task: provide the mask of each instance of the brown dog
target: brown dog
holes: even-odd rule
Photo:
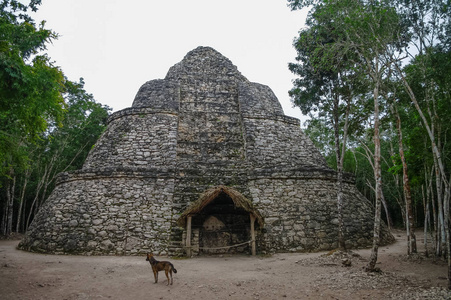
[[[148,260],[151,265],[154,275],[156,284],[158,281],[158,272],[164,270],[167,278],[168,279],[168,283],[167,285],[171,284],[172,286],[173,282],[172,273],[173,270],[175,274],[178,271],[174,268],[173,264],[168,261],[157,261],[154,257],[152,253],[147,253],[147,257],[146,260],[147,262]],[[170,274],[170,280],[169,281],[169,277],[168,273]]]

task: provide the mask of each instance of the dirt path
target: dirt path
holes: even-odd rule
[[[174,276],[174,285],[167,287],[164,273],[160,273],[160,281],[155,285],[150,266],[143,257],[56,256],[30,253],[16,250],[18,241],[0,240],[0,299],[215,299],[423,299],[451,299],[451,294],[445,290],[447,269],[444,262],[425,258],[419,255],[412,259],[407,259],[405,253],[406,245],[403,232],[398,231],[394,233],[398,241],[392,245],[380,248],[378,266],[382,269],[382,273],[368,274],[362,270],[370,254],[370,250],[359,250],[349,254],[335,253],[329,256],[324,253],[294,254],[278,254],[268,257],[235,256],[211,257],[201,257],[190,259],[171,260],[178,271]],[[343,267],[342,262],[343,258],[351,262],[351,267]],[[422,253],[424,248],[421,240],[417,243]],[[168,258],[156,257],[162,261]]]

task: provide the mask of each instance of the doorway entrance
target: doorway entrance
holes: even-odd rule
[[[210,189],[203,193],[198,200],[191,205],[181,216],[177,222],[185,228],[185,240],[184,242],[187,255],[197,254],[220,254],[251,253],[255,255],[256,251],[256,227],[262,227],[263,223],[263,219],[250,201],[237,191],[231,188],[223,186],[219,186]]]
[[[242,253],[250,253],[250,244],[245,242],[251,241],[250,234],[250,214],[240,207],[235,207],[234,203],[228,194],[222,192],[212,201],[198,214],[194,216],[192,225],[199,228],[199,241],[200,253],[207,254]]]

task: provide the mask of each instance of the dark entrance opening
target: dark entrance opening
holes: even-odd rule
[[[195,215],[192,220],[194,228],[199,228],[199,254],[221,254],[250,253],[250,244],[248,243],[251,239],[250,216],[249,212],[240,207],[237,207],[229,195],[222,191],[209,203],[203,208],[201,212]]]
[[[181,214],[177,221],[178,226],[185,228],[183,240],[184,247],[188,257],[200,254],[249,253],[256,256],[257,248],[257,235],[256,227],[264,227],[264,221],[262,216],[249,200],[236,190],[230,187],[220,185],[207,190]]]

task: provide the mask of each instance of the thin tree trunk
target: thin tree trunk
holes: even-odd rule
[[[399,152],[401,160],[403,172],[403,189],[405,198],[406,212],[406,223],[408,246],[408,255],[412,254],[417,252],[417,249],[415,233],[414,219],[412,207],[412,202],[410,185],[408,175],[407,165],[404,153],[403,144],[403,138],[401,124],[401,119],[397,110],[396,107],[392,106],[394,112],[396,117],[396,125],[398,133]]]
[[[33,214],[33,209],[39,196],[39,194],[36,194],[31,205],[29,212],[28,217],[26,222],[25,231],[27,231],[30,223],[31,217]],[[37,193],[41,192],[40,191],[40,189],[37,189]]]
[[[381,200],[382,206],[384,209],[386,216],[387,221],[387,225],[389,229],[390,231],[391,229],[391,227],[392,221],[389,214],[388,207],[387,203],[386,203],[383,191],[382,190],[381,196]],[[372,186],[369,181],[367,181],[367,185],[375,194],[375,187]]]
[[[31,205],[28,216],[25,228],[25,231],[27,231],[30,223],[31,217],[33,213],[33,209],[36,204],[37,200],[38,202],[40,192],[42,187],[44,183],[45,178],[47,174],[47,169],[45,166],[44,171],[45,169],[44,174],[40,180],[39,181],[36,189],[35,196]]]
[[[446,189],[450,188],[449,187],[449,182],[447,181],[445,169],[444,165],[442,161],[441,153],[435,142],[434,134],[421,108],[420,107],[415,95],[400,68],[396,62],[394,64],[400,75],[403,84],[410,98],[421,118],[430,139],[433,155],[434,153],[438,164],[438,170]]]
[[[426,168],[425,169],[425,183],[427,184],[426,189],[426,200],[428,205],[427,208],[428,213],[427,216],[427,221],[428,221],[431,234],[431,242],[433,246],[434,249],[436,244],[435,245],[434,236],[436,239],[436,234],[432,234],[437,231],[437,219],[435,213],[434,195],[432,186],[433,180],[433,176],[432,176],[434,166],[433,168],[432,166],[431,171],[429,175]],[[431,219],[430,214],[431,216],[430,208],[432,204],[432,213],[433,221],[432,219],[433,224],[431,223]]]
[[[342,250],[346,250],[344,230],[343,209],[343,173],[344,155],[346,147],[347,131],[350,106],[350,101],[348,101],[345,118],[344,134],[343,141],[342,149],[340,149],[339,130],[339,96],[335,93],[334,104],[334,125],[335,145],[337,165],[337,199],[338,231],[338,247]]]
[[[387,225],[390,231],[391,229],[391,224],[392,224],[387,204],[384,197],[382,189],[381,188],[380,194],[380,198],[386,214],[387,224]],[[375,153],[372,153],[368,146],[363,143],[362,142],[363,149],[364,149],[366,154],[365,156],[373,169],[374,174],[376,174],[375,164],[371,158],[372,157],[374,158]],[[376,190],[371,183],[367,182],[367,186],[376,194]]]
[[[396,174],[393,174],[395,183],[396,185],[396,191],[399,197],[395,197],[395,199],[400,208],[403,224],[406,228],[406,215],[404,207],[401,200],[399,199],[402,197],[400,191],[399,176],[396,172]],[[390,141],[389,146],[390,144],[390,155],[392,159],[392,163],[394,167],[396,165],[395,156],[395,155],[392,142]],[[390,121],[390,128],[393,133],[393,131],[392,124]]]
[[[388,229],[391,230],[392,224],[393,223],[388,209],[388,205],[385,199],[385,197],[383,191],[381,191],[381,197],[380,195],[382,205],[384,209],[386,216]]]
[[[26,189],[28,182],[28,181],[30,174],[30,170],[28,167],[25,172],[25,176],[23,185],[20,197],[19,204],[18,213],[17,213],[16,232],[19,233],[20,231],[20,225],[22,214],[22,210],[24,206],[24,201]]]
[[[14,207],[13,208],[14,200],[14,196],[16,181],[16,177],[14,174],[13,179],[13,183],[9,192],[8,203],[8,207],[7,224],[6,235],[10,235],[12,232],[13,227]]]
[[[373,244],[370,259],[366,267],[366,271],[374,271],[377,269],[375,268],[377,261],[379,244],[380,242],[381,211],[382,180],[381,175],[381,147],[380,143],[379,120],[379,105],[378,101],[379,95],[379,81],[376,80],[373,94],[374,102],[374,141],[375,149],[374,156],[375,178],[376,183],[375,188],[376,193],[375,196],[375,217],[374,221]],[[378,69],[377,65],[375,69]]]
[[[448,266],[448,289],[450,289],[451,291],[451,253],[450,232],[449,223],[450,211],[449,213],[450,204],[449,206],[450,200],[450,193],[449,188],[445,190],[444,205],[444,225],[446,237],[446,255]],[[451,182],[451,177],[450,180]]]
[[[428,246],[427,231],[429,218],[429,206],[430,208],[429,201],[429,196],[427,190],[425,196],[424,185],[421,186],[423,203],[424,215],[424,222],[423,226],[424,232],[423,231],[424,236],[423,243],[424,241],[425,252],[425,256],[428,257],[429,257]]]
[[[1,231],[2,235],[7,236],[11,234],[12,230],[12,222],[14,214],[13,210],[14,198],[15,185],[16,181],[16,177],[12,168],[9,173],[9,178],[7,179],[5,187],[6,201],[4,205],[3,216],[1,226]]]
[[[5,236],[7,235],[7,222],[8,210],[9,206],[8,204],[10,200],[10,193],[9,195],[10,189],[10,182],[8,179],[5,185],[5,191],[6,201],[4,204],[3,208],[3,212],[1,226],[1,234]]]
[[[437,220],[438,218],[437,226],[438,224],[437,233],[438,238],[437,243],[437,256],[441,256],[443,248],[446,242],[445,239],[444,217],[443,210],[443,201],[442,182],[438,167],[437,159],[433,153],[434,159],[434,166],[436,183],[437,195]]]
[[[432,214],[433,228],[431,228],[433,233],[433,243],[434,253],[437,254],[437,247],[439,238],[438,234],[439,230],[438,225],[438,212],[437,212],[434,194],[434,189],[432,185],[433,181],[434,167],[433,165],[429,176],[428,176],[427,171],[425,171],[426,175],[425,178],[429,178],[429,181],[428,190],[430,194],[431,203],[432,209]]]

